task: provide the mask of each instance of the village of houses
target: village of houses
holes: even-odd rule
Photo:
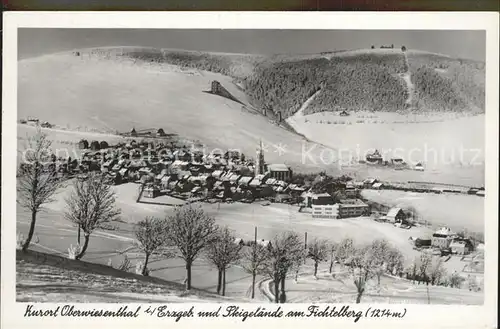
[[[109,184],[116,185],[131,183],[137,184],[138,190],[136,202],[172,206],[188,202],[228,203],[237,202],[250,203],[259,202],[263,207],[272,203],[285,203],[295,206],[298,212],[310,214],[311,218],[317,220],[352,218],[364,216],[405,229],[424,224],[410,210],[382,205],[362,199],[359,192],[363,189],[390,189],[426,193],[460,193],[484,197],[484,188],[442,187],[431,186],[427,184],[382,182],[375,178],[356,181],[349,179],[336,183],[336,188],[341,190],[340,197],[327,192],[314,192],[312,186],[294,183],[294,176],[291,168],[282,163],[266,163],[262,146],[257,146],[255,159],[249,158],[236,150],[206,154],[198,150],[194,151],[185,146],[180,146],[161,129],[138,131],[134,128],[129,132],[124,134],[126,142],[110,145],[105,141],[90,141],[83,139],[77,144],[81,152],[81,159],[61,158],[52,155],[52,162],[48,164],[49,170],[55,170],[62,180],[74,177],[83,179],[89,171],[100,171],[107,175]],[[432,247],[434,255],[440,255],[449,259],[450,255],[459,255],[463,258],[474,250],[479,251],[484,249],[483,241],[472,241],[454,232],[446,227],[440,227],[430,236],[409,238],[416,251]],[[51,128],[50,123],[44,123],[44,128]],[[39,124],[38,119],[31,118],[29,120]]]

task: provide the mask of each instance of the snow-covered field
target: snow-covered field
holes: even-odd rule
[[[358,151],[362,154],[373,149],[378,149],[387,160],[398,156],[414,164],[421,161],[425,162],[429,169],[438,168],[443,165],[461,163],[465,166],[484,163],[484,131],[485,119],[484,115],[480,115],[468,117],[456,117],[452,115],[415,115],[409,116],[393,113],[378,113],[358,112],[344,118],[333,112],[322,112],[309,115],[305,115],[289,118],[288,122],[299,132],[312,140],[340,149],[350,150],[354,152]],[[462,159],[459,154],[460,149],[464,150]],[[466,134],[465,130],[471,132]],[[476,149],[479,153],[475,154]]]
[[[419,304],[456,304],[477,305],[483,303],[483,294],[481,293],[436,286],[430,286],[414,284],[404,279],[395,278],[383,276],[379,287],[375,279],[368,282],[365,292],[360,303],[376,303]],[[354,303],[357,293],[352,279],[337,265],[332,274],[325,270],[319,272],[317,278],[311,275],[310,271],[300,275],[296,281],[291,277],[287,283],[287,293],[288,301],[292,302],[311,303],[309,302],[322,303]]]
[[[420,219],[425,220],[436,226],[447,226],[457,231],[465,229],[471,231],[484,233],[485,218],[484,217],[484,198],[473,195],[457,194],[440,194],[418,193],[390,190],[362,190],[362,196],[373,201],[393,206],[404,207],[413,206],[416,210]]]
[[[428,235],[433,231],[424,227],[418,227],[407,230],[397,228],[389,224],[379,223],[368,218],[357,218],[338,220],[322,220],[312,219],[310,214],[298,212],[297,207],[280,204],[269,205],[233,203],[234,204],[202,204],[205,211],[216,219],[217,224],[229,227],[237,236],[247,240],[253,239],[254,229],[258,228],[258,239],[270,239],[276,234],[285,230],[292,230],[301,235],[307,233],[308,241],[317,238],[339,241],[345,237],[351,237],[359,244],[369,243],[377,238],[384,238],[394,245],[405,255],[407,264],[420,254],[412,248],[409,238]],[[137,184],[126,184],[113,187],[117,195],[117,205],[122,209],[122,222],[110,223],[116,228],[112,231],[99,230],[92,234],[88,251],[82,260],[105,265],[110,261],[116,266],[127,256],[134,267],[136,263],[144,259],[144,255],[130,249],[134,244],[133,224],[147,216],[163,217],[172,213],[173,207],[135,203],[137,192]],[[76,243],[77,229],[63,218],[64,200],[70,187],[62,190],[56,197],[56,201],[48,205],[44,211],[40,213],[37,225],[34,249],[66,257],[68,246]],[[353,302],[351,290],[355,287],[347,283],[341,295],[321,292],[330,289],[337,290],[337,283],[320,280],[304,284],[304,278],[311,274],[312,268],[307,264],[302,270],[306,276],[299,280],[299,284],[295,287],[292,278],[288,279],[287,286],[290,290],[290,298],[306,298],[297,296],[303,288],[310,291],[317,291],[322,300],[327,301],[339,298],[346,302]],[[181,284],[185,278],[184,262],[180,258],[162,259],[153,258],[150,263],[151,275],[166,280]],[[247,297],[252,277],[242,269],[240,265],[234,265],[227,272],[227,297],[242,298]],[[213,292],[216,286],[217,270],[202,256],[194,262],[193,275],[193,287]],[[29,225],[29,214],[18,208],[17,224],[19,233],[26,235]],[[41,292],[32,287],[19,293],[20,298],[42,300]],[[448,272],[459,271],[466,265],[459,260],[445,262]],[[265,287],[265,277],[259,277],[257,282],[262,283],[257,294],[258,300],[265,301],[269,299],[263,291]],[[462,291],[450,290],[450,294],[462,294]],[[65,298],[55,292],[51,298]],[[35,285],[25,276],[28,285]],[[306,297],[314,299],[311,292]],[[440,301],[447,304],[452,302]],[[39,288],[43,292],[49,291]]]
[[[353,113],[349,116],[341,116],[335,112],[322,112],[309,115],[298,113],[286,120],[296,130],[311,140],[335,149],[335,155],[348,167],[353,165],[359,160],[364,160],[367,154],[377,150],[381,153],[385,160],[398,157],[412,165],[422,162],[425,166],[425,172],[398,171],[383,169],[378,175],[392,177],[394,181],[415,180],[470,185],[484,185],[484,133],[485,119],[484,115],[459,117],[455,114],[434,114],[406,115],[382,112],[377,113],[361,112]],[[378,168],[359,168],[359,171],[376,172]],[[329,154],[325,152],[325,158],[328,159]]]

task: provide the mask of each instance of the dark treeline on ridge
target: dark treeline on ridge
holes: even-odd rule
[[[254,107],[269,109],[276,113],[280,111],[284,119],[292,115],[313,95],[317,94],[307,107],[305,114],[327,111],[385,111],[394,112],[409,109],[416,111],[484,112],[485,82],[484,63],[469,60],[455,59],[436,54],[396,50],[378,51],[337,52],[330,54],[291,57],[283,55],[266,57],[254,55],[224,54],[181,51],[159,50],[133,50],[122,52],[123,56],[146,62],[166,63],[183,67],[209,71],[233,77],[249,96]],[[407,104],[410,91],[401,75],[408,73],[414,87],[411,104]]]

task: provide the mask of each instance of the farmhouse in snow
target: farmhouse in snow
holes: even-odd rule
[[[394,223],[403,222],[405,219],[406,221],[406,215],[402,209],[400,208],[395,207],[390,209],[386,216],[386,220],[389,222]]]
[[[459,240],[455,240],[451,242],[450,247],[452,253],[455,254],[462,255],[466,255],[470,253],[472,251],[473,247],[471,241],[466,239],[461,239]]]
[[[444,227],[436,231],[432,236],[432,247],[433,247],[441,249],[446,249],[450,247],[451,242],[452,242],[454,237],[454,233],[449,229],[451,228]]]

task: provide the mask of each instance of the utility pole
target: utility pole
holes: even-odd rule
[[[255,264],[257,257],[257,226],[255,226],[254,231],[254,243],[252,247],[252,254],[253,264]],[[253,265],[253,269],[252,284],[252,291],[251,298],[254,299],[255,295],[255,280],[256,270],[254,266]]]
[[[305,237],[304,241],[305,239],[304,246],[304,250],[307,250],[307,232],[305,232]],[[304,264],[306,264],[307,260],[307,256],[305,257],[304,258]]]

